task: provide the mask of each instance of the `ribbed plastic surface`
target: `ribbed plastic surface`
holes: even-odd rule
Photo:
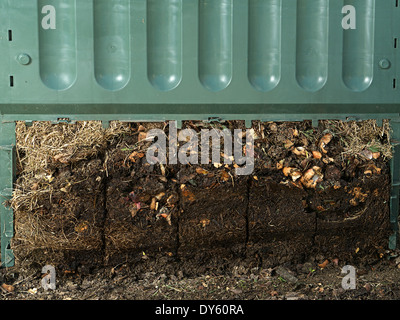
[[[87,104],[105,105],[116,104],[222,104],[237,105],[243,114],[246,104],[282,105],[309,104],[343,104],[398,104],[400,99],[399,87],[400,53],[400,10],[397,0],[167,0],[12,0],[0,2],[1,51],[0,70],[0,105],[16,105],[58,104],[80,106]],[[348,15],[341,10],[348,5],[355,7],[356,29],[343,29],[342,20]]]

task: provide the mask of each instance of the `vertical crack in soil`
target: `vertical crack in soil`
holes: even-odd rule
[[[179,256],[180,240],[180,216],[183,209],[182,208],[182,201],[181,203],[182,198],[181,194],[178,190],[177,195],[178,195],[177,206],[177,213],[178,211],[176,218],[176,239],[174,256],[175,256],[177,260],[179,260]]]
[[[107,164],[108,150],[105,150],[104,154],[102,154],[101,158],[103,166],[104,172],[103,182],[102,187],[103,187],[102,191],[103,197],[103,218],[101,230],[101,249],[102,264],[105,265],[106,251],[106,243],[105,234],[106,220],[108,215],[107,204],[107,192],[108,182],[107,167],[106,169]]]
[[[246,201],[245,217],[246,229],[246,234],[244,248],[245,246],[245,256],[247,251],[247,246],[249,242],[249,231],[250,233],[249,226],[249,210],[250,198],[251,180],[250,176],[248,176],[247,178]]]

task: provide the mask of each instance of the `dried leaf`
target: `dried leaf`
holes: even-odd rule
[[[137,152],[135,151],[131,153],[128,158],[131,162],[136,162],[136,160]]]
[[[199,221],[201,222],[199,223],[203,226],[201,227],[204,227],[210,224],[210,220],[208,219],[203,219]]]
[[[296,147],[294,148],[293,148],[292,152],[297,155],[300,156],[307,156],[308,154],[305,148],[303,147]]]
[[[88,230],[89,229],[89,225],[88,222],[84,221],[80,222],[76,227],[75,225],[75,231],[79,233],[82,233]]]
[[[291,148],[294,144],[291,140],[288,139],[284,141],[284,147],[287,149]]]
[[[329,262],[330,261],[326,260],[322,263],[317,265],[321,268],[325,268],[328,264]]]
[[[259,139],[259,138],[254,129],[252,128],[248,130],[249,134],[251,135],[254,140]]]
[[[166,201],[168,203],[166,204],[173,205],[178,202],[179,198],[177,193],[173,192],[175,193],[173,193],[168,197]]]
[[[210,172],[205,169],[200,167],[199,166],[198,168],[197,166],[196,171],[198,174],[206,175]]]
[[[341,187],[340,184],[336,184],[336,182],[333,187],[335,190],[339,189]]]
[[[161,162],[160,165],[160,169],[163,177],[164,175],[165,177],[166,170],[165,172],[165,167]]]
[[[172,225],[171,220],[171,215],[170,214],[165,218],[170,226]]]
[[[221,171],[220,176],[222,181],[226,182],[228,181],[230,177],[228,173],[224,170],[225,171]]]
[[[296,169],[297,168],[289,167],[284,167],[282,170],[282,171],[285,176],[289,176],[292,170]]]
[[[138,211],[138,209],[136,205],[137,204],[132,204],[129,208],[130,214],[131,212],[131,216],[133,219],[136,215]]]
[[[13,292],[15,288],[14,287],[14,286],[3,283],[1,286],[3,289],[9,292]]]
[[[372,170],[370,170],[368,169],[364,171],[364,175],[371,176],[372,174]]]
[[[170,226],[172,225],[171,220],[171,214],[170,214],[165,217],[165,218]]]
[[[272,122],[272,123],[269,124],[269,130],[272,132],[277,132],[278,128],[276,124]]]
[[[160,210],[159,215],[158,213],[157,217],[161,216],[162,218],[166,219],[166,220],[170,226],[172,224],[171,221],[171,213],[168,209],[167,207],[162,207]]]
[[[156,206],[156,199],[154,196],[151,201],[150,208],[150,210],[155,210]]]
[[[331,140],[333,136],[331,135],[333,134],[328,133],[326,134],[320,139],[319,143],[319,147],[323,153],[327,153],[328,152],[324,149],[326,146]]]
[[[294,171],[291,173],[291,177],[293,181],[295,181],[300,178],[301,178],[302,175],[300,171]]]
[[[364,202],[368,196],[368,191],[367,193],[363,193],[361,187],[355,187],[347,193],[354,195],[354,199],[358,199],[360,202]]]
[[[160,192],[160,193],[155,196],[155,197],[157,200],[161,200],[165,195],[165,192]]]
[[[180,186],[181,190],[182,196],[187,200],[191,202],[195,200],[195,198],[194,194],[186,187],[187,186],[183,184]]]
[[[322,158],[322,154],[318,151],[312,151],[313,157],[313,158],[317,159],[321,159]]]
[[[374,159],[378,159],[380,156],[381,155],[380,152],[373,152],[372,155],[373,160]]]
[[[27,290],[29,291],[28,292],[31,294],[36,294],[37,292],[37,288],[31,288]]]
[[[147,133],[145,132],[139,132],[138,137],[138,141],[139,141],[143,140],[147,138]]]
[[[276,165],[276,168],[279,170],[283,168],[284,159],[280,160]]]
[[[307,188],[315,188],[318,182],[322,181],[322,177],[321,170],[319,167],[315,166],[312,168],[307,170],[303,175],[300,180],[303,185]]]
[[[302,178],[305,180],[311,180],[315,173],[313,169],[308,169],[304,174]]]
[[[282,170],[285,176],[289,176],[291,177],[294,182],[302,176],[301,171],[300,172],[297,168],[291,167],[286,167]]]
[[[380,174],[381,172],[381,168],[379,168],[373,164],[369,164],[367,168],[366,169],[366,170],[370,170],[375,174]]]

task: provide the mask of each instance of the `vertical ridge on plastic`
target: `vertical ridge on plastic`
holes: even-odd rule
[[[281,77],[281,0],[249,0],[249,10],[248,51],[248,78],[253,87],[260,91],[266,92],[275,88],[279,82]]]
[[[182,0],[147,0],[147,72],[150,83],[157,89],[163,91],[168,91],[173,89],[178,86],[182,78]]]
[[[203,86],[209,90],[215,92],[225,89],[231,81],[232,77],[232,0],[199,0],[199,67],[199,78]]]
[[[130,78],[130,0],[93,0],[94,32],[94,68],[95,78],[98,84],[105,89],[112,91],[119,90],[126,86]]]
[[[374,24],[375,18],[375,0],[365,0],[361,1],[349,0],[345,0],[343,4],[355,6],[356,12],[356,29],[349,29],[343,30],[343,66],[342,73],[343,81],[347,88],[356,92],[361,92],[365,90],[371,85],[373,78],[374,46],[374,32],[375,28]]]
[[[38,0],[39,34],[39,71],[42,82],[49,88],[56,90],[65,90],[72,86],[76,80],[77,74],[77,60],[76,56],[77,52],[76,43],[76,4],[75,0],[56,0],[50,1],[42,0]]]
[[[297,0],[297,24],[296,47],[296,79],[299,85],[305,90],[311,92],[315,92],[323,88],[327,80],[328,72],[328,50],[329,0]]]

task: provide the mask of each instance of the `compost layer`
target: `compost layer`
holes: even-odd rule
[[[221,273],[235,263],[242,263],[249,267],[268,268],[287,263],[304,263],[309,257],[321,254],[332,259],[336,258],[350,260],[361,254],[372,259],[379,258],[385,250],[390,232],[389,223],[389,205],[390,181],[387,144],[389,132],[386,127],[379,127],[374,124],[344,126],[341,122],[322,122],[318,128],[313,128],[310,122],[280,123],[255,123],[250,133],[254,139],[254,169],[250,175],[238,176],[234,170],[241,166],[233,162],[226,164],[222,161],[230,156],[221,152],[221,163],[197,164],[148,164],[146,152],[153,142],[147,139],[147,132],[154,127],[168,132],[168,123],[146,124],[135,123],[119,125],[117,132],[97,135],[95,140],[88,139],[66,151],[61,148],[68,143],[59,143],[60,149],[55,151],[41,173],[37,167],[28,172],[24,166],[29,158],[29,150],[20,145],[20,163],[17,189],[14,199],[16,233],[13,243],[17,266],[51,264],[64,271],[90,273],[102,266],[111,267],[129,264],[139,273],[144,270],[178,270],[193,277],[212,269]],[[202,129],[245,129],[241,123],[207,124],[188,122],[183,125],[198,132]],[[21,140],[28,141],[34,136],[25,128]],[[244,155],[249,150],[243,134],[242,139]]]

